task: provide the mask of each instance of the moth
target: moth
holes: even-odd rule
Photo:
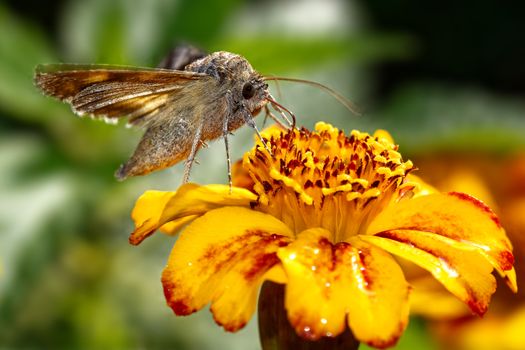
[[[35,84],[46,95],[54,97],[71,105],[73,112],[81,116],[86,115],[112,123],[126,117],[128,125],[142,127],[145,131],[131,158],[116,171],[115,176],[120,180],[166,168],[185,160],[183,183],[188,181],[196,153],[208,142],[223,137],[227,155],[229,183],[231,187],[231,167],[228,138],[229,134],[245,124],[253,128],[260,137],[254,118],[263,108],[269,116],[283,127],[295,127],[295,115],[272,98],[266,80],[288,80],[320,85],[313,82],[275,77],[264,77],[257,72],[244,57],[229,52],[221,51],[208,54],[191,46],[186,45],[175,48],[157,68],[141,68],[98,65],[80,65],[62,64],[40,65],[36,67],[34,80]],[[288,125],[283,125],[268,108],[270,103]],[[261,139],[267,150],[271,153],[263,139]],[[343,98],[336,93],[335,98]],[[333,93],[331,89],[321,86]]]

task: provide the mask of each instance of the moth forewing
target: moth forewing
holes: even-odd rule
[[[193,61],[198,55],[189,55],[189,64],[182,70],[141,68],[101,65],[41,65],[36,68],[35,83],[45,94],[69,103],[77,114],[86,114],[108,121],[113,121],[121,117],[128,117],[128,124],[143,126],[146,130],[131,158],[117,172],[117,178],[123,179],[129,176],[141,175],[170,166],[186,158],[184,181],[187,181],[195,154],[204,142],[223,137],[228,151],[227,134],[246,124],[256,129],[253,117],[266,103],[269,93],[262,78],[243,57],[227,52],[216,52]],[[180,60],[174,60],[169,66],[178,65]]]
[[[142,89],[147,90],[150,86],[183,85],[190,81],[205,78],[205,74],[190,72],[164,69],[146,68],[138,68],[123,66],[95,65],[52,64],[50,65],[40,65],[36,67],[35,74],[35,84],[47,95],[64,100],[73,97],[84,89],[88,87],[96,91],[98,89],[102,91],[105,85],[97,85],[99,84],[116,84],[121,83],[121,86],[134,86],[138,89]],[[112,86],[108,85],[108,92]]]
[[[204,74],[164,69],[136,68],[124,66],[55,64],[51,65],[40,65],[36,68],[35,83],[45,94],[54,97],[71,104],[73,111],[80,116],[87,114],[106,120],[130,116],[130,124],[137,124],[138,119],[142,123],[146,120],[145,116],[151,114],[155,109],[163,107],[170,98],[195,81],[210,78]]]

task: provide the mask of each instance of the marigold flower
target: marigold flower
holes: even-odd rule
[[[493,295],[491,309],[481,318],[470,316],[468,310],[438,285],[419,273],[410,273],[405,275],[414,288],[411,298],[411,313],[419,313],[430,319],[430,328],[442,347],[448,349],[474,349],[478,350],[489,349],[525,349],[525,338],[522,333],[525,328],[525,294],[510,295],[507,289],[500,289]],[[523,276],[525,269],[525,216],[525,187],[523,187],[525,176],[525,156],[510,155],[494,157],[489,155],[455,154],[435,154],[431,157],[425,157],[417,162],[423,165],[427,175],[425,178],[442,190],[457,189],[474,194],[495,209],[498,213],[514,245],[515,267],[518,276]]]
[[[382,348],[395,344],[408,323],[410,287],[392,254],[412,262],[428,271],[454,295],[468,305],[473,312],[482,316],[497,285],[491,273],[495,268],[512,289],[516,288],[512,248],[497,217],[485,204],[466,194],[454,192],[439,194],[410,173],[414,168],[412,162],[404,161],[387,133],[380,130],[373,136],[355,130],[349,136],[328,124],[318,123],[314,131],[270,129],[262,133],[273,154],[268,153],[259,141],[243,158],[243,168],[253,181],[242,181],[248,188],[213,185],[185,184],[176,192],[147,191],[139,199],[132,214],[136,227],[130,238],[131,244],[137,244],[158,229],[168,234],[176,234],[187,224],[175,244],[161,278],[167,302],[177,315],[188,315],[210,303],[215,321],[229,331],[235,331],[243,327],[254,313],[259,286],[266,280],[286,284],[285,305],[290,323],[299,335],[310,340],[340,335],[349,326],[357,340]]]

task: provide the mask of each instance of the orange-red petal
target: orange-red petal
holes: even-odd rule
[[[135,229],[129,239],[130,243],[136,245],[140,243],[146,238],[158,229],[162,227],[162,231],[169,234],[176,234],[185,224],[211,210],[224,206],[243,206],[248,207],[252,201],[255,201],[257,197],[251,192],[245,189],[234,187],[230,191],[230,187],[226,185],[208,185],[202,186],[195,184],[187,184],[180,187],[177,192],[147,191],[138,199],[132,213],[132,218],[135,223]]]
[[[467,194],[454,192],[443,194],[437,193],[418,197],[393,204],[377,215],[368,228],[367,233],[372,235],[391,230],[409,230],[434,233],[471,246],[487,259],[505,279],[510,288],[515,291],[517,290],[513,265],[514,259],[512,252],[512,247],[497,217],[491,209],[482,202]]]
[[[263,280],[271,277],[270,270],[274,274],[279,262],[276,252],[278,248],[291,242],[292,233],[287,226],[272,216],[241,207],[225,207],[210,211],[194,221],[182,232],[171,253],[167,266],[162,275],[162,281],[166,298],[169,305],[177,315],[188,315],[200,309],[210,302],[214,319],[228,331],[235,331],[243,327],[254,312],[258,290]]]
[[[362,236],[363,239],[391,253],[406,259],[429,271],[438,280],[453,294],[468,305],[472,311],[480,315],[486,312],[490,299],[496,288],[495,278],[491,274],[493,268],[487,260],[478,252],[476,248],[440,235],[432,233],[407,230],[385,231],[373,236]]]
[[[393,345],[402,333],[408,321],[408,299],[409,289],[400,268],[390,255],[371,245],[356,238],[349,242],[341,242],[334,245],[329,240],[330,232],[321,228],[304,230],[293,243],[279,250],[278,254],[288,278],[286,289],[285,302],[289,320],[297,333],[308,339],[317,339],[323,336],[335,336],[343,332],[348,323],[357,339],[376,347],[385,347]]]

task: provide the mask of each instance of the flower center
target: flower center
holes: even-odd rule
[[[297,233],[309,228],[322,227],[333,233],[333,243],[340,242],[353,235],[365,233],[368,223],[389,203],[414,189],[414,184],[405,183],[405,177],[414,168],[411,161],[404,162],[395,145],[385,137],[373,136],[353,130],[349,137],[339,130],[326,123],[317,123],[314,132],[304,129],[282,130],[275,128],[265,131],[263,135],[272,152],[273,156],[268,153],[260,142],[244,157],[243,166],[250,174],[254,182],[254,190],[259,196],[255,209],[268,213],[282,220]]]

